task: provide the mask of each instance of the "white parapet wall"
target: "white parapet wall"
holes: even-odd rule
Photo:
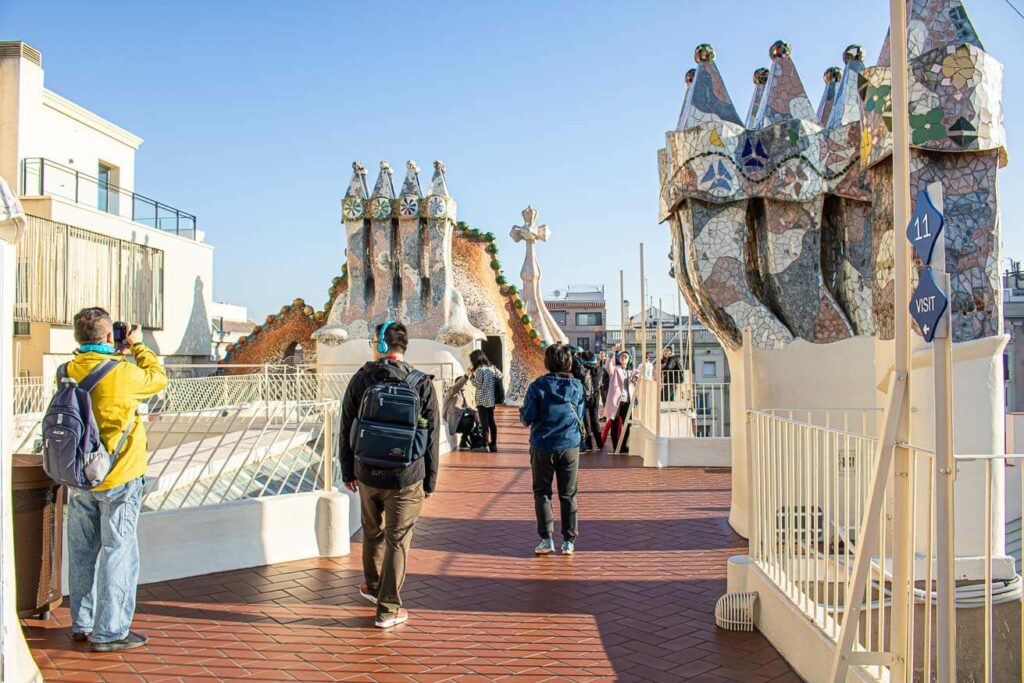
[[[758,594],[757,606],[755,610],[755,627],[765,636],[803,680],[815,682],[829,680],[834,650],[834,645],[808,618],[762,571],[747,555],[730,557],[727,573],[727,592],[753,592]],[[862,672],[856,667],[851,667],[846,678],[846,683],[874,683],[875,679]]]
[[[644,467],[732,467],[732,447],[730,438],[703,438],[693,437],[681,438],[659,437],[644,425],[636,425],[631,429],[630,442],[630,454],[640,456],[643,460]]]
[[[139,583],[144,584],[319,557],[336,557],[350,554],[350,537],[359,529],[359,496],[344,492],[311,492],[245,499],[218,504],[142,513],[138,529],[141,563]],[[64,562],[62,583],[66,594],[68,562]],[[64,558],[68,557],[65,534]]]

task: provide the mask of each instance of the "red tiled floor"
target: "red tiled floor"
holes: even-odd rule
[[[47,680],[144,681],[255,680],[292,681],[595,680],[796,681],[800,680],[761,635],[718,631],[713,620],[714,601],[724,592],[727,557],[745,550],[745,543],[728,528],[729,474],[701,469],[642,469],[630,458],[586,455],[580,478],[581,532],[575,557],[532,557],[536,538],[525,431],[516,425],[513,410],[498,410],[502,453],[460,453],[444,458],[438,493],[428,501],[416,531],[403,598],[412,615],[410,623],[386,633],[372,627],[372,611],[355,592],[361,579],[358,542],[348,558],[310,560],[141,586],[135,627],[153,638],[149,647],[120,655],[93,655],[69,640],[67,609],[60,609],[51,623],[26,622],[26,637]]]

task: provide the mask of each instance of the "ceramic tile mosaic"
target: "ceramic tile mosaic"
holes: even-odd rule
[[[891,340],[894,328],[893,291],[894,238],[892,223],[892,103],[888,40],[877,65],[865,68],[863,49],[853,44],[842,52],[844,67],[825,70],[826,90],[816,111],[807,97],[788,44],[778,40],[769,49],[770,67],[755,72],[751,101],[742,127],[714,61],[714,48],[704,43],[695,52],[697,67],[675,130],[667,133],[664,153],[659,155],[659,214],[680,237],[679,254],[695,257],[685,229],[698,201],[731,216],[735,206],[744,206],[745,233],[756,248],[737,257],[734,244],[705,240],[700,258],[709,263],[739,257],[745,268],[733,270],[748,283],[709,291],[707,277],[697,277],[694,263],[674,271],[687,300],[729,344],[737,341],[739,307],[764,312],[794,336],[825,343],[858,333]],[[908,0],[910,126],[913,186],[939,180],[946,193],[948,266],[953,276],[952,308],[955,339],[963,342],[999,332],[997,170],[1006,160],[1002,105],[1002,65],[986,53],[960,0]],[[753,335],[774,344],[779,337],[769,323]],[[744,321],[763,317],[745,310]]]

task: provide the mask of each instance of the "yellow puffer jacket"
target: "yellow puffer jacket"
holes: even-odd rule
[[[113,452],[130,420],[131,424],[129,436],[106,479],[93,490],[99,491],[112,489],[144,475],[148,465],[146,434],[143,425],[136,412],[139,403],[161,391],[167,384],[167,376],[155,353],[143,344],[137,343],[130,348],[137,363],[131,364],[123,355],[108,355],[91,351],[77,354],[67,365],[68,376],[79,382],[101,363],[107,360],[118,360],[118,365],[95,386],[90,394],[94,414],[102,440],[109,452]]]

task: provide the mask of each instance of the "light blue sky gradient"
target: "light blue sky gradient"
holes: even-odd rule
[[[658,189],[656,151],[675,124],[693,49],[699,42],[710,41],[740,115],[750,102],[752,71],[768,63],[768,46],[779,37],[788,41],[810,97],[817,105],[825,67],[841,63],[841,52],[848,43],[861,43],[874,64],[889,23],[886,0],[769,2],[742,0],[655,2],[251,2],[93,3],[0,0],[1,39],[23,39],[42,51],[47,87],[145,138],[137,159],[137,191],[193,213],[216,248],[214,299],[246,304],[257,321],[298,295],[320,308],[343,260],[339,204],[356,158],[371,169],[371,183],[380,159],[388,159],[400,177],[405,160],[414,159],[427,171],[434,158],[444,160],[461,219],[497,234],[507,275],[517,278],[524,251],[507,236],[528,203],[553,232],[539,252],[547,292],[577,283],[605,284],[611,321],[618,321],[618,271],[626,270],[628,300],[639,301],[638,242],[646,242],[648,281],[655,301],[675,302],[676,290],[668,275],[669,232],[657,223]],[[1012,147],[1024,129],[1024,23],[1000,0],[973,0],[967,5],[984,45],[1006,65],[1004,100],[1012,163],[1000,174],[1004,257],[1024,257],[1018,217],[1024,208],[1024,171]]]

